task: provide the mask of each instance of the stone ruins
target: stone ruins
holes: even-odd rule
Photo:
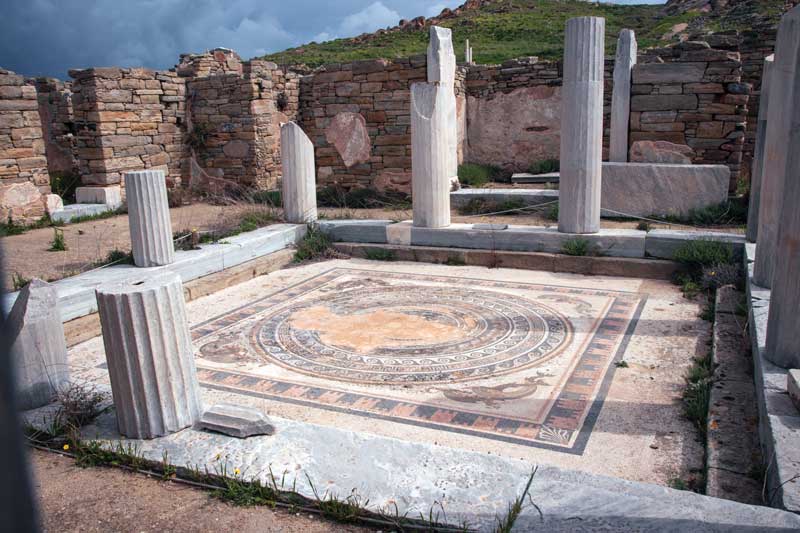
[[[724,32],[665,48],[640,50],[632,30],[621,30],[614,59],[605,57],[606,20],[595,16],[567,20],[563,61],[514,60],[498,65],[475,65],[467,42],[464,64],[457,65],[451,30],[432,25],[426,56],[326,65],[309,73],[258,60],[244,61],[227,48],[182,57],[175,69],[99,68],[71,71],[72,82],[29,80],[0,69],[0,205],[4,218],[25,223],[66,209],[49,191],[48,172],[79,172],[78,205],[127,206],[133,264],[89,271],[50,285],[37,279],[7,298],[20,404],[27,411],[47,405],[75,376],[110,388],[114,408],[96,420],[104,445],[134,441],[149,460],[223,467],[215,473],[263,483],[271,468],[306,474],[292,489],[309,498],[321,478],[336,492],[360,483],[379,503],[402,502],[401,512],[414,511],[421,498],[445,495],[449,513],[489,531],[497,510],[519,493],[507,477],[547,464],[533,481],[543,517],[528,509],[521,517],[523,527],[572,528],[577,515],[588,528],[649,529],[800,528],[800,503],[797,452],[800,441],[800,240],[800,6],[785,13],[771,46]],[[533,196],[558,207],[557,227],[451,221],[454,203],[489,190],[459,189],[458,168],[462,162],[506,164],[517,171],[550,158],[560,160],[559,191],[537,190]],[[219,194],[280,189],[284,221],[192,249],[174,250],[169,191],[184,188]],[[317,208],[317,189],[329,185],[411,193],[411,220],[333,218]],[[747,234],[648,228],[649,216],[681,214],[726,201],[740,179],[751,179]],[[713,289],[707,310],[666,282],[691,271],[678,252],[689,245],[718,247],[731,258],[720,267],[737,271],[746,288],[737,294],[735,282]],[[287,250],[319,230],[339,251],[371,262],[311,262],[263,276],[288,264]],[[676,399],[709,344],[707,395],[697,433]],[[667,470],[702,476],[709,497],[678,490]],[[638,228],[601,225],[601,212],[644,218]],[[763,481],[735,469],[760,453],[768,462]],[[746,313],[752,352],[733,365],[742,345],[741,315]],[[767,502],[741,497],[736,486],[754,487],[772,492]],[[746,404],[730,405],[725,388],[750,391]],[[98,336],[66,344],[96,318]],[[529,189],[500,189],[504,199],[531,198]]]

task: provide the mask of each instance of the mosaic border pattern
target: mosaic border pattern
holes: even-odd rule
[[[287,380],[277,380],[236,371],[218,369],[198,364],[198,376],[202,385],[208,388],[333,411],[471,435],[579,455],[583,453],[615,371],[614,362],[620,359],[626,348],[647,298],[646,294],[519,282],[510,282],[457,277],[400,273],[351,268],[334,268],[197,325],[192,330],[192,337],[195,342],[207,336],[321,287],[347,274],[366,273],[403,279],[473,286],[478,283],[485,287],[511,288],[518,287],[557,294],[606,296],[613,299],[541,424],[513,417],[499,416],[394,399],[376,395],[350,392],[331,387],[312,386]]]

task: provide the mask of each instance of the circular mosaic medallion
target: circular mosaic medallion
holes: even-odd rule
[[[501,374],[539,364],[557,354],[570,338],[569,320],[552,309],[522,297],[470,288],[431,286],[375,286],[330,294],[285,308],[256,323],[251,333],[252,343],[261,354],[283,366],[309,375],[359,383],[448,382],[475,379]]]

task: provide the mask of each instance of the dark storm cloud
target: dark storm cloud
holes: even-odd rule
[[[0,66],[28,76],[44,75],[65,78],[67,69],[94,66],[141,66],[160,69],[172,67],[182,52],[198,52],[220,46],[233,48],[245,58],[276,51],[311,41],[350,36],[397,24],[398,19],[437,15],[444,7],[454,8],[464,0],[2,0],[0,11]]]

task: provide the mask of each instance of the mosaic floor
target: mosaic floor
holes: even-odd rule
[[[678,420],[681,373],[674,360],[686,367],[703,339],[703,329],[694,325],[697,306],[675,301],[675,291],[666,283],[483,268],[352,261],[321,263],[277,272],[188,304],[199,378],[210,401],[236,401],[260,406],[271,415],[370,432],[576,466],[587,462],[593,471],[635,479],[665,478],[670,470],[693,469],[703,450],[690,442],[691,426]],[[91,378],[106,381],[101,339],[93,339],[72,350]],[[668,457],[651,458],[650,471],[626,477],[624,456],[637,454],[636,447],[670,452]],[[646,315],[680,304],[681,320],[654,321]],[[628,412],[635,397],[643,399],[635,421]],[[638,342],[637,331],[650,341],[645,351]],[[623,369],[614,364],[624,357],[630,366]],[[636,361],[643,354],[656,364]],[[660,380],[660,363],[669,363]],[[623,388],[609,397],[613,385]],[[617,445],[619,457],[609,457]]]

